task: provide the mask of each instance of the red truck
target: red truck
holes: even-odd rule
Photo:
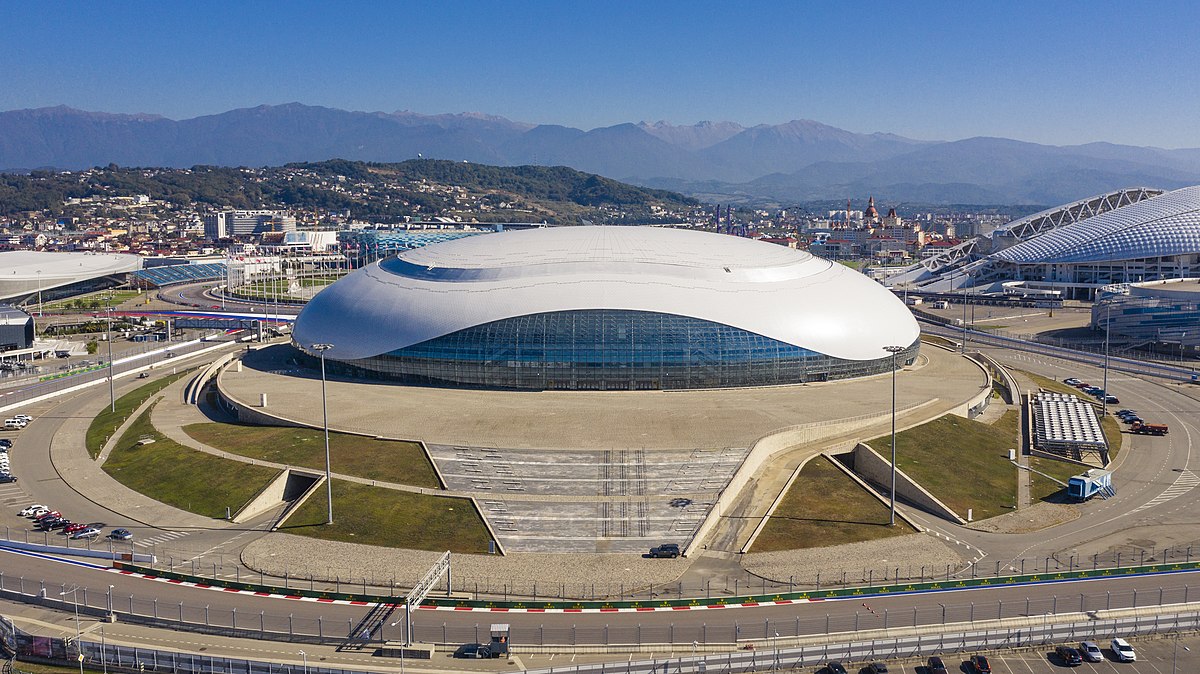
[[[1130,427],[1130,432],[1136,434],[1162,436],[1166,435],[1170,428],[1164,424],[1149,424],[1138,421],[1134,421]]]

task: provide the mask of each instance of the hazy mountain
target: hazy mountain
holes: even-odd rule
[[[887,133],[859,134],[809,120],[749,127],[726,121],[677,126],[665,122],[621,124],[588,130],[552,125],[534,125],[480,113],[426,115],[412,112],[356,112],[293,103],[242,109],[177,121],[150,114],[127,115],[90,112],[61,107],[0,112],[0,169],[77,168],[105,165],[190,167],[199,164],[223,166],[263,166],[334,158],[387,163],[421,157],[499,165],[562,165],[642,185],[678,190],[717,202],[768,203],[874,195],[883,200],[959,203],[1059,203],[1130,185],[1171,187],[1200,183],[1200,149],[1171,150],[1100,143],[1059,147],[995,138],[974,138],[951,142],[914,140]]]
[[[722,165],[741,172],[747,180],[769,173],[795,171],[820,161],[870,161],[886,159],[928,144],[888,134],[858,134],[809,120],[794,120],[787,123],[773,126],[763,125],[752,127],[700,152],[701,156]]]
[[[640,121],[637,126],[646,132],[672,145],[691,151],[701,150],[726,140],[745,130],[741,125],[733,122],[720,122],[702,121],[692,126],[676,126],[663,121],[659,121],[652,124]]]

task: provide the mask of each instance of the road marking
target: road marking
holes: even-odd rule
[[[1186,494],[1200,484],[1200,478],[1189,470],[1183,469],[1173,484],[1159,495],[1150,501],[1129,512],[1132,514],[1156,506],[1174,499]]]

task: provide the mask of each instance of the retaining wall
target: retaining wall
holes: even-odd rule
[[[901,470],[896,468],[896,493],[898,498],[902,498],[925,511],[964,525],[967,521],[908,476]],[[891,463],[873,450],[869,445],[858,443],[853,450],[854,471],[866,481],[881,488],[885,492],[890,491],[891,473]]]

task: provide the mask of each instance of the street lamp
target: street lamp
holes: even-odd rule
[[[1179,645],[1179,639],[1180,635],[1178,631],[1175,634],[1173,655],[1172,674],[1177,674],[1177,661]],[[1190,647],[1184,646],[1184,650],[1190,652]]]
[[[1105,331],[1104,354],[1103,380],[1102,385],[1103,391],[1102,404],[1103,416],[1107,417],[1107,400],[1109,395],[1108,388],[1109,351],[1110,339],[1111,315],[1112,297],[1105,298]]]
[[[884,346],[883,349],[891,354],[891,477],[890,500],[890,525],[895,527],[896,519],[895,511],[896,507],[896,380],[896,354],[904,350],[903,346]]]
[[[111,411],[115,414],[115,396],[113,378],[114,376],[112,350],[112,307],[107,307],[107,326],[106,337],[108,356],[108,378],[109,382]]]
[[[297,652],[302,656],[303,666],[303,674],[307,674],[308,671],[307,666],[307,656],[305,651],[301,650]]]
[[[326,477],[328,507],[326,524],[333,524],[333,517],[331,475],[329,436],[329,426],[327,408],[325,357],[325,351],[333,347],[333,344],[319,343],[310,347],[319,353],[321,366],[322,398],[322,404],[324,431]]]
[[[108,585],[107,602],[107,614],[111,620],[113,614],[112,593],[113,593],[114,585]]]
[[[76,584],[71,589],[60,592],[60,596],[64,596],[68,594],[72,594],[74,608],[76,632],[76,638],[75,643],[78,655],[79,668],[80,674],[83,674],[83,655],[80,640],[81,636],[78,607],[78,590],[81,588]]]

